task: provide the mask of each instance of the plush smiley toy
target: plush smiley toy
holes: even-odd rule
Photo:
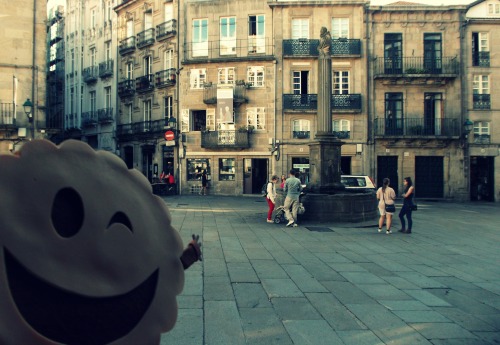
[[[85,143],[71,140],[57,146],[46,140],[35,140],[28,143],[15,155],[0,155],[0,344],[77,344],[137,344],[146,345],[159,343],[160,335],[174,327],[177,315],[176,296],[182,291],[184,280],[183,270],[199,258],[201,253],[195,237],[184,252],[179,234],[171,225],[170,214],[163,200],[152,194],[150,183],[139,171],[128,169],[121,159],[109,152],[97,152]]]

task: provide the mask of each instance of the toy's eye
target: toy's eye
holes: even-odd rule
[[[108,225],[108,229],[112,224],[117,223],[121,224],[125,226],[132,232],[133,232],[132,225],[129,219],[124,212],[118,212],[114,214],[110,221]]]
[[[78,193],[73,188],[62,188],[56,195],[53,202],[51,216],[53,225],[58,234],[66,238],[71,237],[77,234],[83,225],[84,215],[83,201]]]

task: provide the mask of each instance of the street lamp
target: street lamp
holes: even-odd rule
[[[176,121],[177,122],[175,117],[171,116],[168,120],[168,125],[173,129],[175,129],[176,125]]]
[[[24,111],[28,119],[30,126],[31,137],[33,140],[34,136],[33,119],[32,108],[33,110],[33,104],[28,97],[27,99],[23,104]]]
[[[467,138],[469,133],[470,133],[473,128],[474,124],[471,120],[468,119],[464,122],[463,127],[463,134],[465,138]]]

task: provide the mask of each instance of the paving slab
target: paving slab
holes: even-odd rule
[[[239,310],[246,341],[246,345],[267,345],[271,344],[276,345],[294,345],[289,334],[276,314],[273,308],[250,308],[240,307]]]
[[[340,344],[343,342],[340,338],[329,326],[324,320],[285,320],[283,323],[294,344],[301,345],[325,345]]]
[[[237,304],[238,308],[271,308],[272,306],[266,293],[266,292],[260,283],[234,283],[233,286],[234,294]]]

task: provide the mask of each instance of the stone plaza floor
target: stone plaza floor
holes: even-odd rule
[[[500,344],[500,205],[491,203],[455,203],[419,201],[419,210],[413,213],[414,225],[411,235],[397,233],[400,224],[396,214],[391,235],[377,232],[377,219],[366,223],[301,223],[295,228],[266,223],[267,204],[262,197],[187,196],[164,197],[169,207],[174,225],[186,244],[193,233],[200,234],[203,246],[204,261],[196,264],[186,271],[184,291],[178,297],[179,311],[175,328],[162,336],[161,344],[210,345],[332,344],[359,345],[392,344],[411,345],[415,344],[458,345]]]

